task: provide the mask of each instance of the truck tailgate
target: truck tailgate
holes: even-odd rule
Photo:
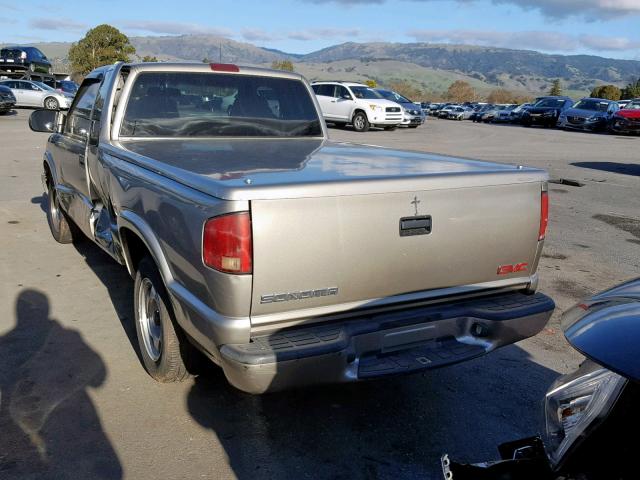
[[[353,302],[364,302],[402,294],[530,276],[536,259],[539,233],[541,182],[531,182],[463,188],[309,198],[252,200],[251,205],[254,245],[254,262],[252,308],[252,324],[271,323],[279,313],[301,310],[332,306],[338,311],[340,306]],[[499,272],[499,266],[527,264],[520,272],[511,273]]]

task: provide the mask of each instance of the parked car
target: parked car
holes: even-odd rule
[[[549,96],[542,97],[531,107],[524,112],[521,117],[521,123],[525,126],[529,127],[535,125],[541,125],[547,127],[551,127],[556,125],[558,119],[562,112],[573,106],[574,102],[571,98],[564,96]]]
[[[410,128],[415,128],[424,123],[426,117],[420,105],[417,105],[412,101],[403,96],[398,93],[391,90],[381,89],[375,89],[382,97],[399,105],[402,107],[403,117],[400,125],[409,127]]]
[[[437,114],[438,118],[445,118],[445,119],[449,118],[449,113],[453,111],[454,107],[455,108],[460,106],[456,104],[447,104],[437,110]]]
[[[618,105],[619,105],[620,109],[623,109],[633,100],[629,99],[624,99],[626,100],[621,100],[617,101]]]
[[[506,109],[508,105],[502,104],[498,104],[489,109],[485,110],[480,117],[480,121],[487,123],[493,122],[494,118],[499,114],[499,112]]]
[[[16,98],[16,106],[25,107],[43,107],[50,110],[68,109],[71,103],[72,97],[62,94],[45,84],[40,82],[25,80],[1,80],[0,84],[11,89]]]
[[[476,123],[480,122],[483,114],[487,111],[492,109],[496,106],[492,104],[485,104],[481,105],[475,106],[474,113],[471,114],[470,119],[471,120],[475,123]]]
[[[566,340],[587,359],[575,372],[557,378],[544,398],[545,438],[532,437],[503,444],[498,449],[503,460],[473,465],[457,463],[445,456],[442,463],[444,479],[450,480],[636,480],[638,476],[637,446],[634,439],[640,425],[640,414],[637,407],[640,396],[640,278],[603,292],[581,302],[564,314],[562,323]]]
[[[311,86],[316,95],[325,120],[333,123],[338,126],[352,124],[355,131],[360,132],[367,132],[371,126],[389,129],[393,129],[400,125],[403,119],[402,107],[396,103],[385,99],[374,89],[363,84],[348,82],[314,82]]]
[[[13,93],[11,89],[4,85],[0,85],[0,114],[5,114],[11,110],[15,106],[16,102],[16,98]]]
[[[521,119],[524,112],[528,110],[529,108],[533,106],[533,103],[525,103],[520,105],[513,109],[510,113],[510,121],[513,123],[521,123]]]
[[[38,48],[27,46],[11,46],[0,49],[0,72],[4,72],[11,73],[24,71],[39,72],[48,74],[52,74],[52,65],[45,55]]]
[[[611,121],[610,128],[613,133],[619,133],[640,134],[640,98],[629,101],[625,108],[616,112]]]
[[[440,367],[480,356],[496,349],[539,333],[555,310],[553,301],[537,291],[537,268],[548,225],[547,173],[541,169],[330,141],[315,94],[300,74],[231,65],[188,63],[119,63],[94,70],[85,78],[68,113],[39,110],[30,114],[30,128],[48,133],[43,158],[47,219],[54,240],[65,244],[85,234],[134,276],[132,316],[141,360],[151,377],[163,382],[185,380],[195,348],[221,367],[229,381],[241,390],[257,393],[300,385],[358,381]],[[270,104],[259,92],[270,90]],[[366,107],[373,112],[379,104],[371,102]]]
[[[563,111],[559,116],[557,126],[563,129],[572,129],[596,131],[607,131],[615,114],[619,109],[618,103],[614,101],[598,98],[583,98],[570,108]]]
[[[472,108],[460,106],[458,107],[454,107],[449,113],[447,118],[460,121],[468,119],[474,112]]]
[[[67,80],[63,80],[59,81],[56,81],[55,89],[61,93],[70,95],[75,96],[78,90],[79,85],[73,81]]]
[[[510,123],[512,120],[512,114],[514,110],[519,106],[515,104],[511,104],[509,105],[505,105],[505,107],[501,109],[496,111],[491,122],[496,123]]]

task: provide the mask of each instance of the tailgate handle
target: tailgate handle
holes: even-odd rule
[[[415,216],[411,217],[404,217],[400,219],[400,236],[406,236],[423,235],[431,233],[432,227],[432,220],[431,216]]]

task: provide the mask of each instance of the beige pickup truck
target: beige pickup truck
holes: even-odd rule
[[[314,91],[301,75],[222,64],[116,64],[98,69],[86,77],[67,113],[35,111],[29,120],[33,130],[49,132],[42,173],[48,196],[48,221],[55,240],[68,243],[79,235],[87,236],[126,268],[134,279],[135,320],[142,360],[150,375],[162,382],[186,379],[191,360],[202,353],[221,367],[232,385],[252,393],[318,383],[357,381],[439,367],[469,359],[536,334],[547,323],[555,304],[536,290],[538,263],[547,226],[547,174],[540,169],[329,141]]]

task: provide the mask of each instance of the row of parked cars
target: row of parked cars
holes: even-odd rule
[[[471,120],[475,122],[496,123],[517,123],[528,127],[536,125],[547,127],[556,127],[564,129],[621,133],[633,133],[640,134],[640,99],[617,101],[588,97],[575,102],[567,96],[546,96],[537,98],[535,102],[522,104],[500,104],[466,103],[461,105],[448,103],[433,103],[421,104],[431,116],[456,120]]]

